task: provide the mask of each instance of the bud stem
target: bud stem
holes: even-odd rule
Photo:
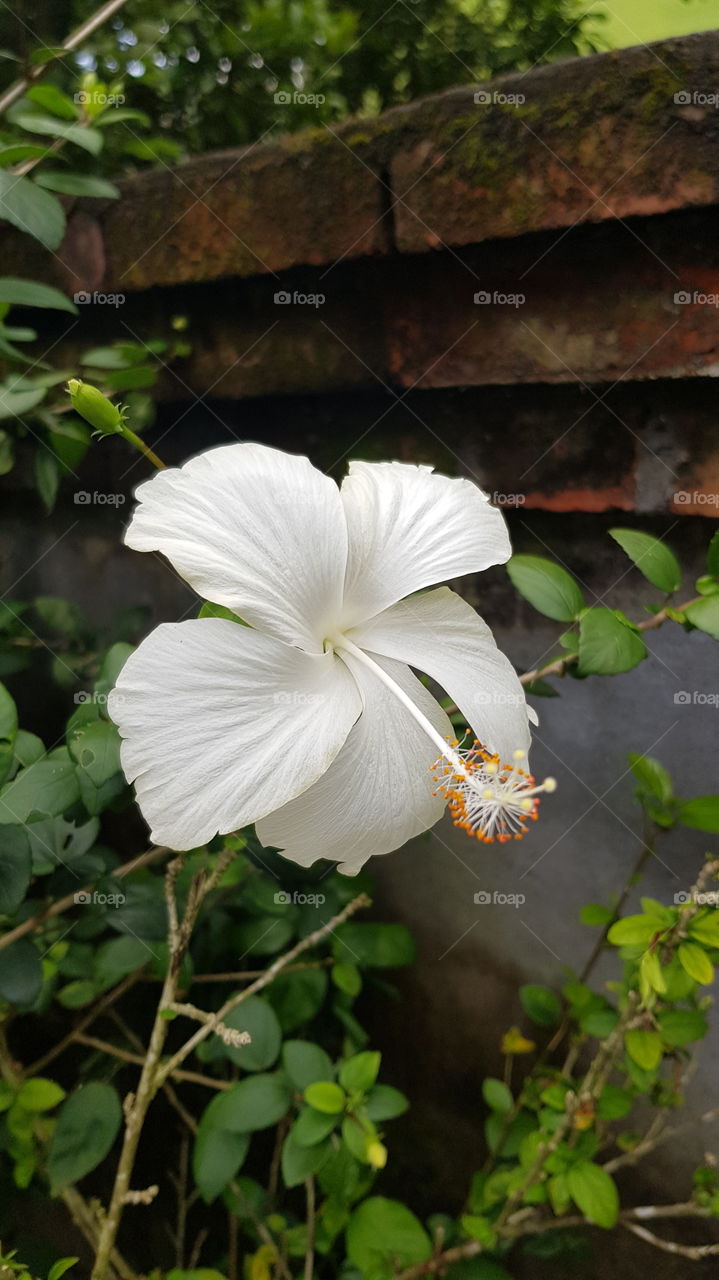
[[[148,447],[140,437],[124,423],[120,430],[119,434],[145,456],[152,464],[156,469],[161,470],[166,469],[166,465],[153,450]]]

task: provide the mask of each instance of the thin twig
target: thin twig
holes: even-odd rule
[[[59,47],[59,51],[54,57],[27,73],[20,79],[12,84],[0,97],[0,114],[4,113],[12,104],[20,98],[31,85],[44,76],[54,61],[62,57],[64,53],[71,52],[83,44],[88,37],[126,4],[126,0],[108,0],[102,6],[73,32]]]
[[[306,1197],[306,1208],[307,1240],[304,1269],[304,1280],[312,1280],[314,1268],[314,1253],[316,1218],[316,1207],[315,1184],[314,1176],[310,1175],[305,1181]]]

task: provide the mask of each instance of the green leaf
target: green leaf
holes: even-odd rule
[[[55,196],[39,188],[27,178],[16,176],[5,170],[0,170],[0,218],[37,239],[47,249],[54,250],[59,247],[65,232],[65,216],[62,206]]]
[[[28,938],[22,937],[0,951],[0,998],[11,1004],[23,1006],[32,1004],[37,998],[42,988],[43,977],[42,964],[38,951]]]
[[[61,1280],[61,1277],[73,1266],[79,1261],[79,1257],[67,1257],[56,1261],[51,1267],[49,1271],[47,1280]]]
[[[600,1119],[610,1121],[624,1118],[631,1111],[633,1104],[633,1097],[628,1091],[607,1083],[603,1088],[597,1104],[597,1113]]]
[[[657,1017],[660,1033],[665,1044],[670,1047],[681,1047],[705,1036],[708,1030],[708,1024],[702,1012],[697,1009],[674,1009],[661,1011]]]
[[[635,1028],[626,1033],[624,1041],[627,1052],[631,1060],[646,1071],[653,1071],[660,1063],[662,1056],[662,1045],[661,1038],[656,1032]]]
[[[529,555],[513,555],[506,566],[510,579],[517,590],[526,599],[541,613],[555,620],[566,622],[575,619],[585,606],[583,595],[576,581],[564,568],[545,558]]]
[[[282,1061],[285,1072],[293,1088],[301,1093],[314,1082],[331,1079],[333,1072],[331,1060],[321,1047],[308,1041],[289,1040],[284,1043],[282,1050]]]
[[[70,754],[80,770],[86,774],[94,787],[99,788],[107,781],[121,771],[119,731],[112,721],[98,719],[78,725],[68,734],[67,741]]]
[[[337,1123],[338,1118],[336,1114],[323,1113],[310,1106],[306,1106],[301,1110],[292,1130],[294,1140],[298,1145],[303,1147],[315,1145],[327,1138]]]
[[[286,1187],[290,1188],[301,1185],[310,1176],[318,1172],[330,1158],[332,1150],[329,1140],[310,1146],[302,1146],[296,1140],[291,1130],[283,1145],[281,1161],[282,1176]]]
[[[44,388],[36,388],[29,390],[14,391],[11,386],[0,387],[0,420],[6,420],[12,418],[19,418],[31,410],[44,399],[46,392]]]
[[[406,1112],[409,1107],[409,1102],[405,1095],[398,1090],[388,1085],[379,1084],[372,1089],[365,1100],[365,1110],[370,1121],[377,1123],[396,1118]]]
[[[129,936],[120,936],[109,940],[101,946],[96,955],[93,978],[104,990],[119,981],[130,973],[136,972],[143,968],[152,957],[147,946],[142,940]]]
[[[691,938],[707,946],[719,948],[719,912],[715,907],[709,916],[696,916],[689,922],[688,931]]]
[[[42,1113],[51,1110],[62,1102],[66,1095],[65,1090],[55,1082],[41,1077],[35,1077],[24,1082],[21,1086],[17,1096],[18,1103],[27,1111]]]
[[[598,1009],[592,1009],[580,1016],[579,1021],[580,1029],[587,1034],[597,1038],[603,1039],[610,1034],[617,1024],[618,1016],[615,1010],[609,1006]]]
[[[8,474],[12,469],[15,463],[14,442],[11,436],[5,430],[0,430],[0,475]]]
[[[283,1032],[287,1034],[294,1031],[308,1022],[317,1014],[325,998],[328,982],[327,973],[323,970],[307,970],[291,973],[280,973],[268,989],[267,995],[279,1019]]]
[[[197,615],[200,618],[220,618],[234,622],[240,625],[246,625],[240,617],[227,607],[204,601]]]
[[[619,1198],[616,1186],[612,1178],[602,1167],[589,1161],[580,1161],[568,1169],[566,1174],[569,1193],[577,1206],[587,1219],[600,1227],[611,1228],[616,1224],[619,1211]]]
[[[478,1240],[484,1248],[490,1250],[496,1247],[498,1237],[489,1219],[483,1216],[471,1214],[464,1214],[461,1218],[461,1226],[465,1233],[473,1239]]]
[[[345,994],[353,998],[358,995],[362,987],[362,976],[356,965],[349,963],[336,963],[331,970],[331,977],[334,984]]]
[[[646,644],[635,631],[618,618],[612,610],[604,607],[595,607],[585,611],[580,620],[578,673],[584,676],[592,674],[605,675],[617,674],[630,670],[647,656]]]
[[[258,1074],[242,1080],[216,1100],[215,1124],[234,1133],[249,1133],[275,1125],[287,1112],[290,1101],[289,1092],[283,1078],[277,1074]]]
[[[115,1089],[106,1083],[91,1081],[69,1096],[61,1109],[50,1145],[48,1169],[52,1193],[56,1194],[69,1185],[76,1183],[99,1165],[113,1146],[122,1122],[122,1111],[119,1097]]]
[[[506,1114],[512,1110],[514,1103],[513,1096],[507,1085],[497,1078],[485,1078],[482,1084],[482,1092],[484,1100],[492,1111]]]
[[[61,475],[59,463],[55,455],[42,448],[35,453],[34,475],[36,487],[45,508],[49,512],[53,509]]]
[[[87,452],[91,438],[90,430],[79,418],[67,417],[61,419],[56,416],[53,420],[53,426],[49,431],[49,443],[65,474],[73,474],[76,468]]]
[[[432,1253],[431,1241],[420,1222],[408,1208],[399,1202],[381,1197],[370,1197],[357,1207],[352,1214],[346,1232],[348,1258],[364,1273],[370,1276],[384,1264],[390,1262],[397,1269],[428,1261]]]
[[[402,924],[384,924],[348,922],[337,929],[332,936],[333,953],[338,961],[353,961],[360,965],[370,967],[397,967],[413,963],[415,959],[415,949],[412,936]]]
[[[658,923],[655,917],[642,914],[637,914],[621,918],[612,925],[607,936],[609,942],[616,946],[633,945],[645,945],[652,941],[658,931]]]
[[[112,183],[104,179],[89,175],[51,171],[40,171],[35,178],[35,182],[45,188],[55,192],[83,197],[117,199],[120,194],[119,189]]]
[[[13,277],[2,277],[0,281],[0,301],[15,305],[67,311],[73,314],[77,314],[77,309],[73,302],[64,294],[60,290],[44,284]]]
[[[46,146],[30,144],[20,144],[0,148],[0,167],[5,168],[27,159],[39,159],[49,154],[49,148]]]
[[[305,1101],[317,1110],[329,1114],[338,1114],[344,1110],[345,1102],[345,1094],[343,1089],[336,1083],[329,1081],[322,1081],[309,1084],[304,1092]]]
[[[554,1026],[561,1016],[561,1002],[558,996],[547,987],[534,984],[527,984],[519,988],[519,996],[522,1007],[532,1021],[541,1026]]]
[[[695,943],[685,942],[680,944],[677,953],[679,961],[687,974],[697,982],[703,985],[711,984],[714,979],[714,967],[702,946]]]
[[[684,614],[694,626],[715,639],[719,639],[719,594],[704,597],[686,607]]]
[[[644,1002],[648,1003],[652,991],[663,995],[666,991],[666,982],[663,976],[660,960],[656,952],[647,950],[641,958],[639,971],[640,987]]]
[[[12,781],[4,786],[0,792],[0,824],[16,824],[35,820],[42,816],[59,816],[74,805],[80,796],[76,770],[71,761],[56,758],[41,760],[20,771]]]
[[[644,790],[664,804],[668,804],[673,798],[673,785],[671,777],[665,768],[654,758],[631,752],[628,757],[632,772]]]
[[[610,536],[614,538],[648,581],[664,593],[673,593],[681,583],[681,572],[679,564],[673,553],[663,541],[647,533],[636,530],[621,528],[609,529]]]
[[[65,94],[54,86],[46,83],[34,86],[28,89],[25,96],[30,100],[55,115],[66,120],[75,120],[80,116],[80,111],[73,101]]]
[[[234,1030],[249,1032],[251,1043],[241,1046],[226,1046],[215,1036],[209,1060],[227,1059],[249,1072],[264,1071],[275,1063],[280,1052],[282,1037],[280,1025],[272,1006],[262,997],[250,997],[224,1019],[225,1025]]]
[[[381,1063],[381,1053],[376,1051],[364,1051],[342,1062],[339,1069],[339,1081],[343,1088],[349,1092],[367,1092],[375,1084]]]
[[[250,1135],[245,1132],[238,1132],[225,1128],[223,1121],[223,1104],[226,1094],[220,1094],[210,1102],[203,1114],[199,1125],[193,1150],[193,1175],[197,1186],[206,1203],[213,1201],[236,1175],[245,1160],[250,1144]]]
[[[715,795],[694,798],[680,805],[678,812],[678,819],[683,825],[712,833],[719,833],[719,796]]]
[[[26,830],[21,826],[0,825],[0,915],[13,916],[23,901],[29,885],[32,872],[32,863],[29,844]]]
[[[18,728],[18,721],[17,710],[14,700],[4,685],[0,684],[0,783],[4,781],[13,766],[15,755],[15,746]]]
[[[95,156],[102,150],[103,142],[102,134],[95,129],[74,123],[65,123],[55,118],[37,113],[27,112],[17,116],[14,122],[17,126],[29,132],[63,139],[78,146],[85,151]]]

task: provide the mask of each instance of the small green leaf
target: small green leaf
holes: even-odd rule
[[[628,758],[632,772],[644,790],[664,804],[668,804],[673,799],[673,786],[671,778],[666,769],[654,758],[634,753],[630,753]]]
[[[607,1229],[615,1226],[619,1213],[619,1198],[616,1185],[610,1175],[600,1166],[589,1161],[580,1161],[568,1169],[566,1174],[568,1190],[575,1204],[588,1220]]]
[[[33,1004],[42,989],[43,975],[42,964],[38,951],[28,938],[22,937],[0,951],[0,998],[11,1004],[22,1006]]]
[[[592,674],[605,675],[617,674],[630,670],[647,656],[646,645],[638,634],[617,617],[611,609],[600,607],[587,609],[580,619],[580,631],[578,673],[584,676]]]
[[[242,1080],[216,1100],[217,1104],[214,1120],[216,1125],[234,1133],[248,1133],[274,1126],[286,1114],[290,1101],[287,1085],[279,1074],[258,1074]]]
[[[719,595],[706,596],[687,606],[684,612],[687,619],[697,628],[715,639],[719,639]]]
[[[702,946],[695,943],[685,942],[680,944],[677,953],[679,961],[687,974],[697,982],[703,985],[711,984],[714,979],[714,967]]]
[[[91,198],[102,198],[117,199],[120,194],[119,189],[112,183],[96,176],[55,171],[40,171],[35,178],[36,183],[48,189],[59,193]]]
[[[652,1071],[659,1065],[662,1057],[662,1047],[661,1038],[657,1033],[639,1028],[628,1030],[625,1036],[625,1046],[628,1054],[632,1061],[645,1070]]]
[[[337,1114],[344,1110],[345,1102],[345,1094],[343,1089],[336,1083],[329,1081],[311,1083],[304,1091],[305,1100],[318,1111],[330,1114]]]
[[[306,1106],[301,1110],[297,1119],[291,1130],[295,1142],[301,1147],[313,1146],[327,1138],[337,1123],[337,1115],[321,1112],[310,1106]]]
[[[49,84],[37,84],[26,91],[26,98],[40,106],[54,115],[66,120],[75,120],[80,116],[80,111],[73,101],[65,94],[54,86]]]
[[[79,1257],[67,1257],[58,1260],[52,1265],[48,1273],[47,1280],[61,1280],[61,1277],[73,1266],[79,1261]]]
[[[331,977],[334,984],[345,994],[353,998],[358,995],[362,987],[362,979],[360,971],[355,964],[347,963],[336,963],[331,970]]]
[[[64,1089],[52,1080],[36,1077],[23,1082],[17,1096],[17,1101],[26,1111],[37,1112],[45,1112],[51,1110],[62,1102],[66,1095]]]
[[[648,581],[660,590],[668,594],[674,592],[680,584],[681,572],[679,564],[673,553],[663,541],[642,531],[622,528],[609,529],[610,536],[614,538]]]
[[[282,1063],[290,1083],[294,1089],[303,1093],[306,1088],[317,1081],[330,1079],[333,1073],[332,1061],[321,1047],[309,1041],[289,1040],[284,1043],[282,1050]]]
[[[302,1146],[298,1144],[291,1130],[283,1145],[281,1161],[282,1176],[285,1186],[289,1188],[301,1185],[308,1177],[319,1172],[331,1156],[332,1149],[329,1139],[311,1146]]]
[[[118,1093],[110,1085],[97,1081],[91,1081],[69,1096],[60,1111],[50,1146],[48,1169],[53,1195],[78,1181],[98,1166],[109,1152],[118,1134],[122,1120],[122,1111]]]
[[[508,561],[507,568],[510,579],[518,592],[541,613],[555,620],[566,622],[576,619],[585,604],[582,592],[574,579],[564,568],[545,558],[531,555],[515,555]]]
[[[633,1098],[631,1093],[614,1085],[606,1084],[603,1089],[597,1104],[597,1113],[600,1119],[610,1121],[624,1118],[631,1111],[633,1104]]]
[[[373,967],[395,967],[414,963],[415,949],[411,935],[404,925],[396,924],[356,923],[350,922],[337,928],[332,936],[333,954],[338,961],[352,961],[363,966]]]
[[[0,915],[13,916],[23,901],[29,885],[32,872],[32,862],[27,832],[22,825],[0,825]]]
[[[77,315],[77,309],[71,299],[57,289],[44,284],[15,277],[2,277],[0,281],[0,302],[29,307],[63,310]]]
[[[381,1062],[381,1053],[374,1051],[364,1051],[342,1062],[339,1069],[339,1080],[342,1087],[349,1092],[366,1092],[374,1085],[378,1074]]]
[[[713,833],[719,833],[719,796],[714,795],[695,798],[680,805],[678,812],[678,819],[685,826]]]
[[[405,1095],[398,1090],[390,1086],[381,1084],[375,1086],[368,1095],[365,1101],[365,1110],[370,1121],[377,1123],[396,1118],[406,1112],[409,1107],[409,1102]]]
[[[482,1084],[482,1092],[484,1100],[492,1111],[504,1114],[509,1113],[512,1109],[514,1104],[513,1095],[505,1083],[498,1079],[487,1077]]]
[[[519,996],[522,1007],[532,1021],[541,1026],[554,1026],[561,1016],[561,1002],[558,996],[548,988],[534,984],[527,984],[519,988]]]
[[[643,914],[638,914],[625,917],[615,922],[611,927],[607,936],[610,943],[617,946],[634,945],[645,945],[651,942],[658,931],[657,926],[657,921],[654,917]]]
[[[65,123],[53,117],[31,112],[25,112],[16,117],[14,123],[26,131],[62,139],[75,145],[95,156],[102,150],[103,140],[102,134],[95,129],[74,123]]]
[[[237,1132],[224,1128],[222,1122],[223,1114],[222,1107],[224,1096],[222,1094],[212,1100],[205,1110],[200,1121],[193,1151],[193,1175],[199,1191],[206,1203],[210,1203],[217,1198],[236,1175],[244,1162],[250,1145],[250,1135],[245,1132]]]
[[[709,544],[707,555],[707,566],[709,574],[716,579],[719,579],[719,530],[716,530],[713,534]]]
[[[400,1268],[427,1261],[431,1257],[432,1247],[429,1237],[419,1221],[408,1208],[399,1202],[381,1197],[370,1197],[362,1202],[352,1213],[346,1232],[348,1258],[367,1276],[385,1276],[387,1263]]]
[[[691,938],[707,946],[719,948],[719,912],[714,908],[709,916],[696,916],[689,922],[688,933]]]
[[[613,913],[611,909],[599,903],[588,903],[582,906],[579,917],[582,924],[590,926],[605,926],[612,919]]]
[[[657,1017],[660,1033],[665,1044],[671,1048],[682,1047],[691,1042],[704,1037],[708,1030],[708,1024],[702,1012],[697,1009],[669,1009],[659,1013]]]
[[[65,217],[62,206],[55,196],[43,190],[27,178],[19,177],[5,170],[0,170],[0,218],[32,236],[48,249],[53,250],[59,247],[65,232]]]

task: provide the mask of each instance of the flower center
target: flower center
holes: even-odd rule
[[[512,764],[502,764],[497,754],[491,754],[476,739],[470,748],[462,749],[456,739],[450,745],[452,754],[462,764],[460,769],[445,751],[433,765],[437,792],[446,795],[449,809],[455,824],[484,843],[505,842],[511,839],[521,839],[527,830],[527,822],[537,819],[541,793],[552,793],[556,788],[556,781],[550,777],[537,786],[534,777],[521,767],[527,753],[519,749],[514,752]]]
[[[483,842],[504,842],[512,838],[520,839],[527,831],[526,821],[538,817],[539,794],[554,792],[557,783],[551,776],[538,786],[533,777],[519,766],[526,757],[524,750],[514,751],[512,764],[504,764],[475,740],[469,749],[461,748],[458,741],[445,740],[407,694],[377,662],[344,635],[330,637],[324,644],[340,652],[344,649],[371,670],[398,699],[439,750],[439,758],[432,767],[438,793],[445,794],[454,823]]]

